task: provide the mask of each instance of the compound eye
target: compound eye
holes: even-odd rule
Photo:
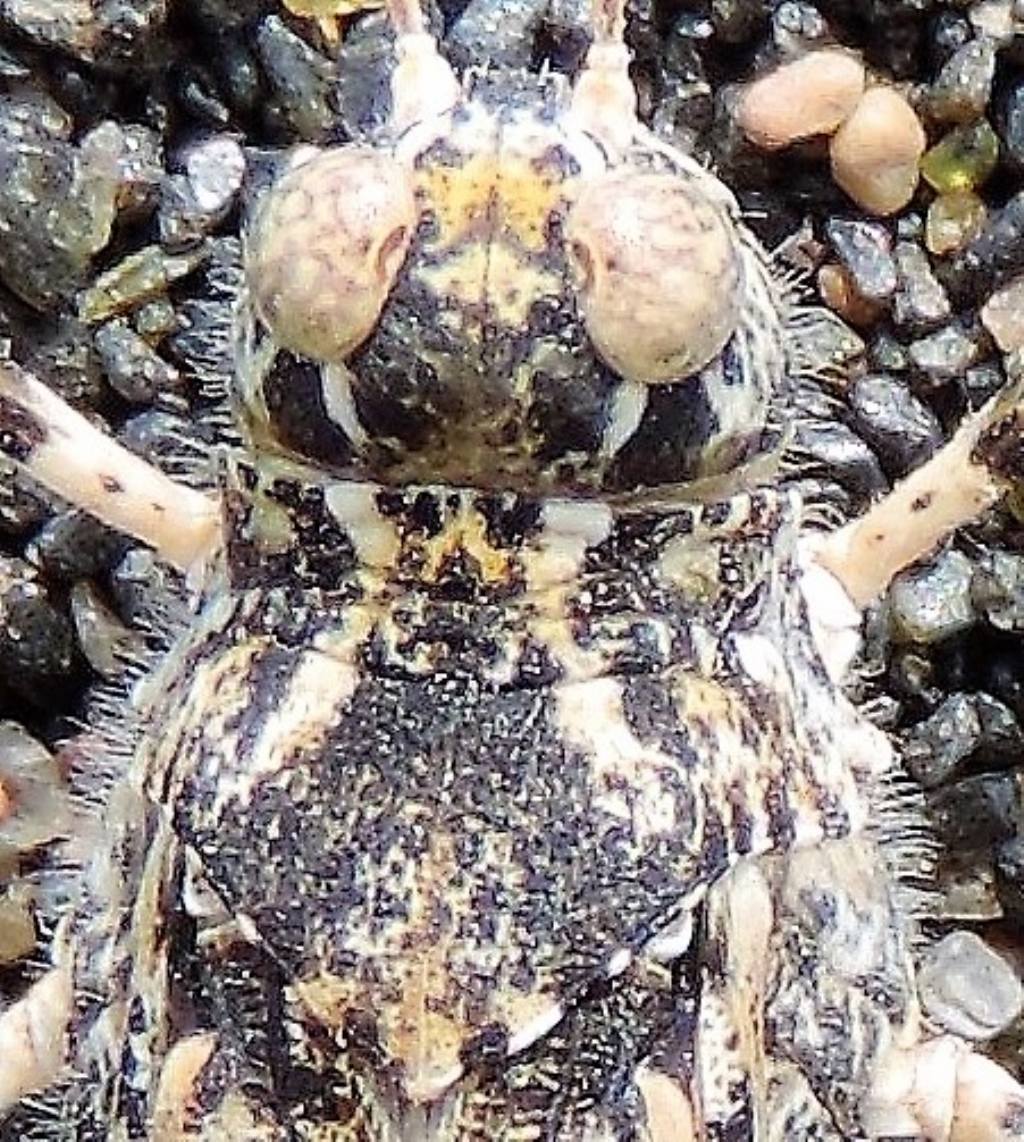
[[[360,147],[345,147],[319,154],[286,174],[268,193],[260,207],[247,241],[246,268],[248,283],[255,306],[281,347],[320,361],[341,361],[363,342],[373,330],[406,255],[418,218],[411,173],[391,156]]]
[[[580,278],[580,301],[588,334],[605,362],[629,380],[651,384],[675,382],[704,368],[725,346],[737,327],[741,261],[735,231],[723,208],[702,195],[694,181],[672,173],[617,171],[584,186],[568,214],[566,229],[567,252]]]

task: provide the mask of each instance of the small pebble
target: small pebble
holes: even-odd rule
[[[933,381],[939,383],[961,377],[975,361],[978,355],[978,344],[963,328],[956,324],[950,324],[932,334],[914,341],[909,347],[910,358],[913,365]]]
[[[875,87],[866,91],[856,108],[831,139],[830,150],[832,173],[837,184],[856,202],[870,213],[879,216],[893,215],[909,203],[918,185],[919,163],[927,143],[924,130],[914,110],[903,96],[890,87]]]
[[[996,65],[996,48],[989,37],[979,37],[958,48],[943,67],[929,94],[928,107],[934,117],[942,122],[969,123],[984,115],[991,95]]]
[[[298,139],[317,142],[326,137],[334,126],[334,116],[329,99],[332,71],[329,61],[317,52],[277,16],[268,16],[258,27],[255,38],[255,48],[272,91],[267,110],[282,128]]]
[[[852,276],[858,293],[869,300],[882,301],[890,297],[897,286],[897,269],[892,253],[892,237],[882,224],[853,220],[833,219],[826,225],[826,234],[833,248]]]
[[[815,46],[828,37],[829,28],[821,13],[814,5],[803,0],[783,0],[775,8],[771,18],[771,32],[775,45],[781,54],[791,56]]]
[[[74,639],[69,620],[40,582],[36,570],[22,560],[0,555],[0,677],[5,685],[32,704],[45,706],[53,701],[73,677]]]
[[[970,627],[976,619],[971,597],[972,563],[966,555],[954,549],[949,549],[923,564],[911,568],[897,576],[892,585],[889,598],[893,636],[898,641],[928,644],[936,643]]]
[[[985,1041],[1002,1032],[1016,1020],[1024,1009],[1024,989],[1015,971],[977,935],[967,931],[955,931],[924,953],[918,975],[918,991],[926,1016],[948,1032],[972,1041]]]
[[[196,203],[201,210],[212,216],[224,216],[230,210],[242,185],[246,170],[245,154],[238,140],[232,136],[221,135],[208,138],[190,148],[185,157],[186,172]]]
[[[1011,772],[997,772],[968,777],[928,792],[929,816],[937,834],[952,851],[988,847],[1020,834],[1022,829],[1020,776]]]
[[[992,295],[982,308],[980,314],[982,322],[1000,349],[1005,352],[1024,349],[1024,275],[1014,279]]]
[[[948,288],[959,298],[981,298],[987,295],[1024,269],[1024,190],[1016,194],[1000,209],[991,211],[982,232],[944,266],[944,280]]]
[[[890,476],[899,476],[916,467],[933,453],[944,442],[942,428],[933,412],[911,392],[907,386],[891,377],[875,373],[859,378],[849,389],[849,405],[856,418],[856,426],[874,448]]]
[[[972,25],[976,31],[990,38],[1000,45],[1008,44],[1015,35],[1024,32],[1024,21],[1019,13],[1015,13],[1012,0],[982,0],[971,5],[969,16]]]
[[[127,313],[141,305],[165,294],[171,284],[193,272],[205,260],[202,250],[180,255],[170,255],[155,244],[132,253],[103,274],[82,294],[79,304],[79,317],[88,324],[97,324],[119,314]]]
[[[983,200],[971,190],[961,190],[939,195],[929,206],[926,219],[925,243],[931,253],[941,256],[960,250],[982,231],[987,217],[987,209]]]
[[[766,150],[783,148],[798,140],[831,133],[853,112],[864,91],[865,75],[863,64],[852,54],[836,49],[824,49],[812,52],[780,67],[752,83],[743,93],[736,111],[737,122],[748,139]]]
[[[104,68],[133,68],[143,62],[152,50],[167,20],[169,0],[41,0],[3,0],[2,15],[7,23],[15,26],[19,32],[38,43],[91,63],[101,63]]]
[[[956,776],[963,762],[973,754],[982,739],[982,726],[974,694],[956,693],[949,696],[929,717],[910,728],[904,735],[901,755],[909,773],[926,788],[935,788]]]
[[[828,469],[831,477],[859,496],[865,498],[888,489],[888,482],[874,453],[863,439],[842,423],[811,423],[799,425],[796,435],[796,442],[801,451],[818,460]]]
[[[6,885],[0,893],[0,964],[9,965],[29,955],[36,949],[37,941],[36,925],[33,916],[33,894],[30,886],[25,881],[17,881]]]
[[[994,130],[985,119],[966,126],[955,128],[925,153],[920,164],[921,173],[927,182],[941,194],[975,189],[985,183],[996,167],[999,155],[999,141]]]
[[[55,839],[69,829],[70,817],[66,786],[58,764],[49,751],[16,723],[4,720],[0,725],[0,853],[23,853]]]
[[[1007,631],[1024,631],[1024,555],[997,549],[985,554],[978,562],[972,587],[972,595],[976,609],[997,629]]]
[[[1024,167],[1024,76],[1013,81],[1001,99],[998,115],[1002,143],[1008,154],[1019,167]]]
[[[1024,836],[1016,836],[996,846],[995,859],[996,885],[1000,900],[1009,918],[1020,924],[1024,921]]]
[[[828,307],[852,325],[862,327],[873,325],[883,314],[883,306],[878,302],[865,297],[860,293],[854,276],[846,266],[836,263],[827,263],[820,268],[817,275],[818,290],[822,300]]]
[[[895,258],[898,274],[898,286],[894,300],[893,315],[897,327],[917,330],[933,328],[949,318],[952,312],[950,301],[945,289],[935,276],[926,254],[916,242],[901,241],[896,245]]]
[[[1003,910],[996,886],[996,875],[989,848],[960,852],[947,851],[938,863],[936,882],[938,891],[935,906],[931,911],[935,918],[947,922],[980,924],[1002,918]]]
[[[160,394],[178,389],[181,384],[181,377],[177,368],[162,358],[145,339],[120,317],[102,325],[96,331],[94,340],[110,384],[124,399],[137,404],[151,404]]]
[[[83,509],[70,508],[53,515],[28,546],[27,553],[34,564],[39,566],[49,579],[66,583],[78,579],[102,575],[122,557],[129,543],[124,535],[107,527]]]

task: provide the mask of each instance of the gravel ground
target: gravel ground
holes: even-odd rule
[[[835,330],[834,356],[850,365],[833,385],[836,408],[806,430],[802,443],[843,509],[853,512],[932,452],[963,417],[998,388],[1024,338],[1024,4],[1017,0],[783,0],[640,0],[629,27],[643,114],[665,137],[711,161],[737,193],[752,225],[770,247],[788,239],[789,256],[855,331]],[[213,368],[204,331],[215,314],[221,270],[236,258],[238,221],[247,187],[260,184],[283,147],[355,137],[378,122],[390,49],[382,14],[364,11],[341,25],[331,16],[349,5],[318,0],[0,0],[0,327],[13,355],[134,448],[168,468],[201,480],[204,390],[195,377]],[[905,574],[871,618],[861,696],[902,742],[908,766],[926,787],[940,843],[940,918],[950,926],[969,927],[1024,970],[1024,813],[1021,787],[1024,705],[1024,490],[933,560]],[[70,731],[90,683],[113,670],[155,570],[148,555],[4,469],[0,471],[0,720],[0,760],[30,755],[32,738],[51,747]],[[578,0],[473,0],[435,11],[453,61],[575,69],[586,46]],[[770,123],[772,89],[750,96],[750,81],[837,44],[853,58],[851,107],[804,140],[788,124]],[[1023,1071],[1020,1027],[994,1042],[996,1054]],[[878,146],[851,117],[868,122],[870,101],[888,102]],[[182,439],[200,443],[183,463]]]

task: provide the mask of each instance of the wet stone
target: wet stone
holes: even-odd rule
[[[235,204],[245,175],[246,161],[242,147],[234,137],[213,136],[190,148],[184,158],[186,173],[170,175],[163,181],[158,219],[161,241],[166,246],[173,248],[195,244],[213,231],[227,218]]]
[[[916,242],[902,241],[896,244],[895,258],[898,274],[898,284],[894,300],[893,317],[898,327],[916,329],[928,329],[948,319],[952,310],[946,291],[936,277],[926,254]]]
[[[997,845],[995,851],[996,886],[1000,901],[1008,917],[1019,923],[1024,922],[1024,836],[1018,835]]]
[[[972,191],[966,190],[940,195],[928,206],[925,235],[926,246],[931,253],[942,256],[963,248],[983,230],[987,216],[987,208],[983,200]]]
[[[979,235],[944,267],[943,278],[949,290],[960,299],[981,299],[1024,269],[1024,190],[1013,196],[1002,208],[991,212],[985,226]]]
[[[1024,76],[1011,83],[1001,100],[997,113],[997,120],[999,124],[1002,144],[1009,156],[1020,166],[1024,167]]]
[[[31,95],[0,96],[0,230],[5,238],[0,245],[0,277],[17,296],[38,310],[54,309],[82,284],[95,254],[107,245],[116,216],[120,177],[118,166],[124,141],[119,129],[97,129],[85,136],[77,147],[70,139],[71,123],[60,108],[45,96]]]
[[[303,140],[318,141],[328,135],[334,126],[335,118],[329,100],[333,71],[328,60],[317,52],[277,16],[269,16],[260,25],[256,34],[256,51],[273,94],[268,110],[273,120],[289,135]]]
[[[1024,631],[1024,555],[1001,550],[989,552],[978,562],[972,587],[972,595],[976,609],[997,629],[1009,631]]]
[[[766,17],[766,5],[760,0],[711,0],[711,18],[718,36],[727,44],[741,44],[749,41],[762,30]]]
[[[997,772],[968,777],[928,793],[929,816],[938,836],[950,849],[960,850],[990,846],[1019,835],[1022,826],[1020,777],[1012,772]]]
[[[960,46],[944,65],[929,93],[928,107],[932,115],[940,121],[964,124],[979,118],[984,114],[991,95],[996,65],[996,48],[990,38],[982,37]]]
[[[10,964],[29,955],[36,949],[37,941],[36,925],[33,916],[33,894],[31,886],[23,880],[17,880],[0,888],[0,964]]]
[[[951,549],[926,562],[902,573],[894,579],[889,598],[893,635],[899,641],[929,644],[941,641],[971,626],[976,619],[971,597],[972,563],[968,557],[959,551]]]
[[[826,39],[829,32],[828,25],[820,12],[813,4],[797,0],[783,0],[772,13],[771,32],[775,45],[783,55],[794,55]]]
[[[913,342],[909,347],[910,359],[915,368],[926,375],[934,382],[941,383],[961,376],[975,361],[978,355],[978,346],[974,337],[957,324],[950,324],[934,333]]]
[[[918,977],[918,990],[926,1016],[950,1033],[975,1041],[987,1040],[1002,1032],[1019,1017],[1024,1006],[1024,990],[1015,971],[978,936],[971,931],[952,932],[924,953]]]
[[[83,580],[73,585],[70,597],[71,615],[82,652],[92,669],[101,677],[114,678],[124,667],[125,661],[138,654],[142,647],[142,635],[128,629],[104,602],[93,584]]]
[[[178,327],[178,315],[174,306],[167,298],[157,298],[143,305],[132,314],[133,325],[137,332],[150,343],[154,344],[175,332]]]
[[[886,228],[878,223],[833,219],[826,226],[827,236],[834,250],[850,273],[859,294],[868,299],[879,301],[886,299],[895,291],[897,283],[897,270],[892,251],[892,239]]]
[[[974,695],[957,693],[948,697],[933,714],[904,733],[901,755],[909,773],[927,789],[941,785],[956,775],[962,763],[974,753],[982,738],[982,726]]]
[[[49,750],[14,722],[2,721],[0,725],[0,860],[6,861],[11,855],[24,853],[61,835],[71,823],[65,784],[58,765]]]
[[[37,485],[30,482],[19,469],[5,459],[0,462],[0,531],[11,536],[30,532],[48,515],[50,508],[47,495]]]
[[[118,615],[132,627],[144,627],[151,615],[154,598],[173,595],[177,590],[177,574],[165,564],[158,561],[150,549],[139,547],[130,548],[113,569],[110,576],[110,592]]]
[[[938,13],[933,25],[929,46],[929,50],[937,65],[944,65],[960,49],[969,43],[973,38],[971,24],[964,15],[946,10]]]
[[[67,582],[103,574],[121,558],[130,543],[123,535],[107,527],[83,510],[68,509],[52,517],[34,538],[28,550],[30,557],[50,579]]]
[[[856,427],[872,446],[891,477],[902,475],[931,455],[943,442],[942,428],[933,412],[910,391],[907,386],[891,377],[880,374],[869,374],[857,380],[849,391],[849,404],[856,417]]]
[[[1024,14],[1020,13],[1019,0],[978,0],[971,6],[969,17],[972,25],[978,33],[988,36],[1001,46],[1011,41],[1015,34],[1024,32]]]
[[[932,914],[938,920],[947,922],[980,924],[1002,918],[1003,912],[996,890],[996,876],[989,845],[974,849],[962,851],[946,850],[938,863],[936,880],[937,896]]]
[[[79,302],[79,314],[82,320],[90,324],[102,322],[119,314],[123,314],[165,294],[171,284],[193,272],[203,263],[204,255],[202,250],[176,255],[166,253],[160,246],[151,245],[129,255],[99,277],[82,295]]]
[[[20,559],[0,556],[0,677],[8,688],[34,706],[44,706],[54,700],[54,690],[61,691],[71,675],[74,656],[74,639],[69,619],[53,601],[32,567]]]
[[[134,330],[124,319],[115,319],[96,329],[95,343],[110,384],[124,399],[137,404],[150,404],[162,393],[178,389],[181,384],[181,377],[177,368],[162,358],[141,335]]]
[[[122,134],[123,144],[119,161],[119,178],[117,194],[119,216],[122,220],[133,221],[149,214],[157,206],[160,185],[164,176],[163,153],[161,138],[155,130],[136,124],[127,124],[118,128]]]
[[[79,59],[102,64],[106,68],[138,64],[150,53],[168,15],[168,0],[0,0],[0,20],[36,42],[57,49]]]
[[[390,108],[390,93],[386,79],[393,52],[393,36],[384,13],[370,13],[354,25],[339,48],[332,97],[335,106],[338,126],[349,137],[360,139],[382,128]],[[459,27],[458,21],[452,31],[453,36]]]
[[[967,399],[969,408],[976,411],[1005,384],[1005,377],[998,365],[991,361],[984,361],[967,369],[961,381],[961,387]]]
[[[835,422],[818,424],[812,423],[800,425],[796,434],[796,446],[829,469],[829,475],[858,496],[866,498],[888,488],[888,482],[874,453],[864,440],[844,424]]]
[[[242,185],[246,169],[245,154],[239,141],[231,136],[222,135],[208,138],[190,148],[185,156],[185,170],[196,202],[199,208],[211,215],[224,217],[231,208]]]
[[[1024,274],[1009,283],[991,296],[982,308],[980,316],[983,324],[1001,350],[1006,353],[1024,348]]]
[[[924,154],[920,164],[920,171],[927,182],[940,194],[974,189],[984,184],[995,170],[999,154],[999,142],[994,130],[986,120],[953,129]]]

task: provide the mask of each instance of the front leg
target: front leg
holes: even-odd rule
[[[0,454],[16,462],[49,489],[113,527],[151,545],[163,560],[185,571],[204,561],[219,538],[220,514],[216,499],[178,483],[118,444],[12,361],[0,362]]]
[[[816,558],[839,580],[856,606],[863,607],[882,594],[898,571],[932,551],[948,534],[977,518],[1003,496],[1013,481],[1024,478],[1024,358],[1016,362],[1020,376],[987,403],[976,415],[967,418],[950,441],[864,514],[826,537],[817,537],[810,542]]]

